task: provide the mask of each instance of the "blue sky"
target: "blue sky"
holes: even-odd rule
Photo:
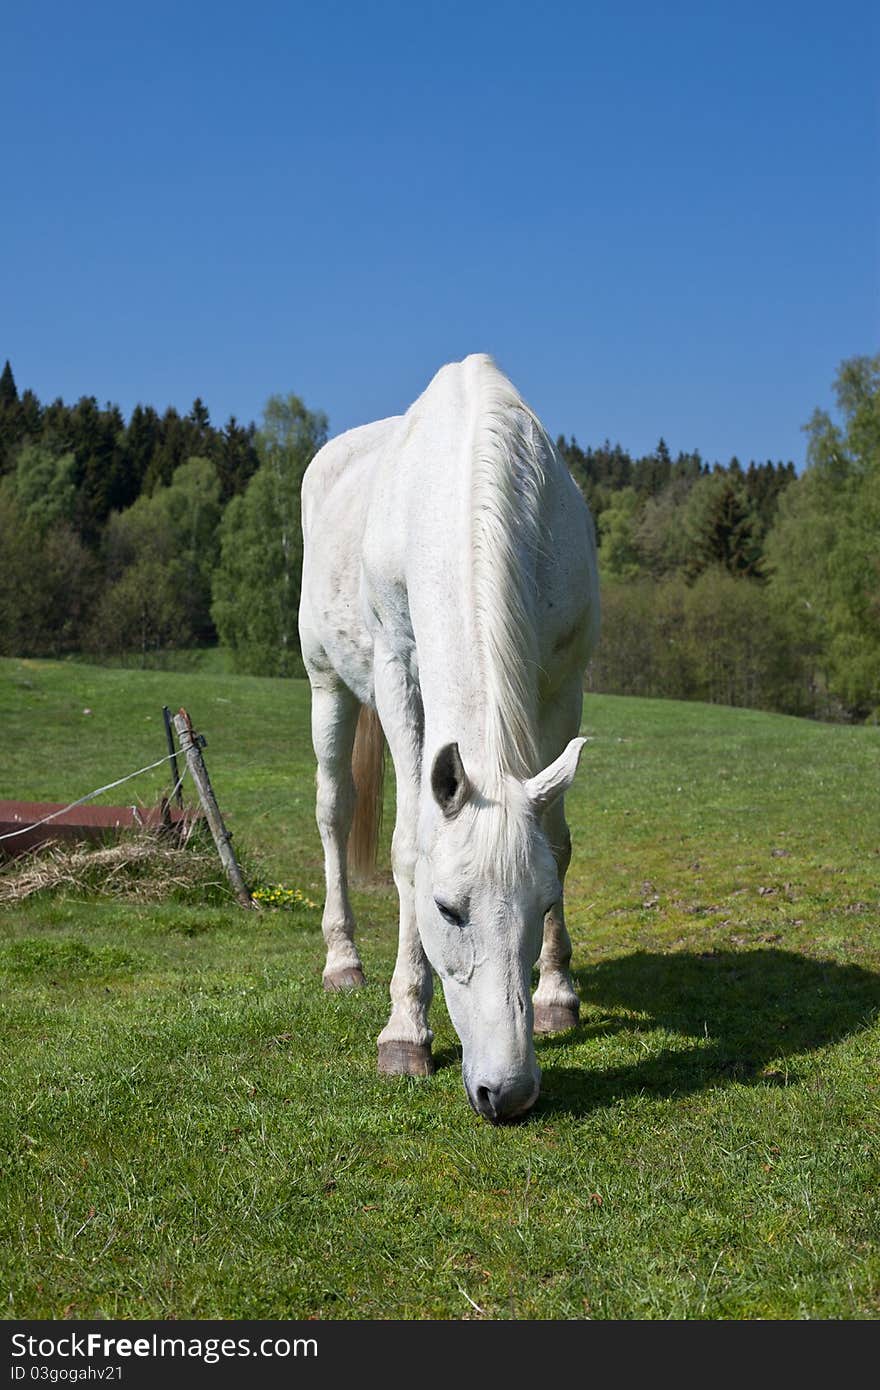
[[[18,382],[46,399],[94,394],[129,411],[138,400],[186,410],[200,394],[215,420],[257,418],[269,393],[294,391],[329,415],[332,432],[405,409],[444,361],[489,350],[555,433],[574,434],[584,444],[611,438],[640,454],[664,435],[673,451],[698,447],[706,458],[804,458],[803,424],[816,405],[830,405],[832,376],[843,357],[880,351],[880,24],[874,3],[734,3],[379,3],[45,4],[5,6],[0,26],[0,114],[3,120],[3,205],[0,211],[0,360],[10,357]]]

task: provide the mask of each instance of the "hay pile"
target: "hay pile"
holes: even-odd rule
[[[20,902],[36,894],[60,891],[93,895],[104,895],[153,902],[173,898],[229,897],[229,889],[213,849],[203,842],[178,844],[163,836],[141,832],[106,847],[66,846],[43,847],[30,855],[13,861],[0,875],[0,905]]]

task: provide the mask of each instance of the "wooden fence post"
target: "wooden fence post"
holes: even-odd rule
[[[173,737],[171,717],[169,708],[166,704],[163,708],[163,717],[170,760],[174,778],[174,792],[178,808],[183,810],[184,804]]]
[[[182,707],[173,720],[180,744],[193,779],[222,863],[238,900],[243,907],[254,909],[258,907],[245,884],[231,844],[231,835],[225,826],[210,783],[197,736],[194,733],[189,715]]]

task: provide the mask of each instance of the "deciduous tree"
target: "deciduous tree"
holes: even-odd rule
[[[237,668],[254,673],[287,676],[301,673],[297,619],[301,584],[302,542],[300,515],[300,489],[307,464],[327,437],[326,416],[309,411],[297,396],[270,397],[256,442],[261,465],[242,494],[228,503],[221,527],[221,558],[215,574],[212,612],[221,641],[232,649]]]
[[[808,424],[808,466],[802,477],[782,494],[777,521],[766,542],[772,592],[779,605],[793,613],[806,637],[819,648],[830,694],[843,702],[856,717],[865,717],[880,706],[880,356],[850,358],[840,366],[834,388],[840,419],[836,422],[827,411],[816,410]]]

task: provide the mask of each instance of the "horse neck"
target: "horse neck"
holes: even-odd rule
[[[542,465],[543,430],[508,381],[497,372],[489,380],[475,440],[471,484],[471,562],[475,648],[485,692],[486,754],[490,769],[499,776],[530,777],[536,770],[538,645],[537,624],[536,563],[544,473]]]
[[[458,498],[454,552],[447,569],[452,582],[424,595],[420,664],[429,756],[443,741],[457,741],[479,765],[486,785],[501,788],[508,777],[527,778],[537,770],[537,705],[538,649],[535,572],[544,479],[543,456],[547,436],[509,382],[489,362],[478,373],[473,389],[477,397],[469,457],[456,473]]]

